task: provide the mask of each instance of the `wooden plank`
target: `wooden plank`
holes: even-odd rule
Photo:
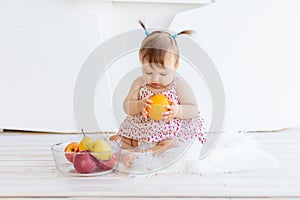
[[[256,134],[254,138],[259,142],[259,148],[272,153],[281,162],[284,167],[262,170],[255,170],[223,175],[214,176],[164,175],[149,177],[130,177],[123,173],[109,175],[96,177],[70,177],[60,175],[57,171],[50,150],[50,145],[58,141],[70,138],[70,135],[25,135],[8,135],[4,136],[0,133],[0,191],[1,197],[52,197],[60,199],[65,197],[70,198],[78,197],[83,198],[125,198],[129,199],[136,198],[182,198],[186,197],[193,198],[209,197],[214,198],[245,198],[249,197],[254,198],[300,198],[298,190],[300,177],[299,159],[297,158],[300,154],[297,147],[300,143],[300,134],[294,132],[285,134],[273,133],[269,135],[264,134],[260,135]]]
[[[296,197],[290,197],[282,198],[274,197],[276,198],[268,197],[252,198],[241,198],[231,197],[230,200],[297,200],[300,198]]]
[[[295,186],[295,187],[300,185],[300,181],[299,177],[282,177],[275,179],[273,178],[275,177],[228,177],[225,179],[226,178],[223,179],[226,186],[256,186],[272,186],[276,187],[283,186]]]
[[[151,3],[170,4],[210,4],[211,2],[211,0],[110,0],[111,2],[118,3]]]
[[[73,183],[69,184],[64,184],[58,185],[61,187],[53,187],[53,185],[33,185],[29,187],[25,185],[23,186],[16,186],[13,188],[10,186],[2,186],[0,190],[2,196],[28,196],[29,194],[32,196],[46,196],[51,197],[55,196],[70,197],[74,196],[109,197],[115,198],[116,197],[218,197],[222,197],[225,192],[224,186],[219,186],[217,185],[213,187],[204,185],[200,187],[198,186],[196,187],[192,185],[175,185],[175,187],[168,187],[168,185],[160,185],[159,188],[154,185],[150,185],[147,187],[141,187],[141,183],[139,184],[135,183],[131,183],[126,185],[120,184],[116,182],[114,187],[108,186],[104,184],[98,183],[93,185],[84,183],[79,184],[79,183],[74,181]]]
[[[49,186],[62,187],[68,184],[78,184],[80,185],[85,184],[91,187],[103,186],[104,187],[115,187],[116,182],[118,185],[118,187],[124,186],[125,188],[129,184],[146,183],[150,187],[155,188],[162,187],[165,183],[170,187],[176,187],[180,185],[186,185],[190,187],[191,183],[192,184],[199,187],[206,186],[228,186],[251,187],[265,187],[269,186],[280,187],[280,186],[285,187],[294,186],[296,187],[300,185],[299,177],[282,177],[279,179],[275,179],[272,177],[231,177],[209,178],[198,177],[198,180],[192,179],[185,179],[177,177],[176,181],[172,181],[168,178],[157,179],[153,178],[148,178],[148,180],[143,180],[128,178],[109,178],[101,176],[87,178],[79,177],[66,177],[62,178],[58,176],[46,177],[44,179],[32,178],[31,179],[30,183],[28,183],[28,179],[21,177],[12,176],[9,179],[0,184],[2,188],[2,185],[14,187],[26,185],[30,184],[33,186]],[[180,179],[181,183],[177,183]]]
[[[234,177],[236,176],[239,177],[271,177],[275,179],[283,177],[298,177],[300,180],[300,168],[298,167],[278,167],[280,168],[265,169],[257,170],[243,171],[245,172],[233,173],[226,176]]]
[[[284,178],[285,180],[297,178],[300,179],[300,169],[284,168],[277,169],[255,170],[247,171],[236,173],[224,175],[212,176],[208,176],[212,179],[217,178],[223,180],[228,177],[230,178],[233,177],[249,178],[250,176],[254,180],[259,180],[259,178],[279,179]],[[33,168],[31,167],[27,168],[19,167],[15,166],[10,168],[12,169],[6,171],[2,170],[4,168],[0,168],[0,171],[3,173],[0,175],[0,179],[6,179],[14,177],[14,179],[26,179],[30,178],[34,179],[47,178],[51,179],[52,178],[61,178],[61,175],[57,172],[55,168],[44,167],[38,168]],[[112,177],[117,178],[128,178],[128,175],[124,173],[124,175],[120,173],[110,175],[102,176],[101,179],[112,178]],[[71,177],[64,176],[64,178],[73,178]],[[198,176],[198,178],[203,178],[202,176]]]
[[[43,161],[50,161],[54,162],[53,161],[52,155],[40,155],[33,154],[29,155],[25,155],[23,156],[17,155],[0,155],[0,162],[5,161],[25,161],[29,160],[33,162],[36,161],[40,160]]]
[[[50,162],[52,161],[44,160],[35,160],[37,161],[28,160],[27,162],[18,160],[11,160],[9,161],[1,161],[1,167],[7,167],[16,166],[20,166],[24,167],[27,166],[40,167],[44,166],[51,167],[55,166],[54,161]]]
[[[133,196],[129,197],[114,197],[116,198],[109,197],[103,198],[102,196],[101,200],[125,200],[123,199],[132,200],[152,200],[155,198],[147,197],[138,197]],[[99,200],[99,197],[84,197],[72,196],[70,197],[51,197],[51,200],[61,200],[62,198],[65,200],[71,199],[74,200],[74,199],[81,200],[86,200],[95,199]],[[162,198],[165,200],[184,199],[187,200],[195,200],[195,198],[181,197],[182,198],[177,197],[173,198]],[[213,200],[230,200],[230,198],[214,198]],[[211,198],[202,198],[200,197],[196,199],[203,200],[212,200]],[[26,200],[29,198],[14,198],[12,199],[19,200]],[[49,199],[49,197],[39,197],[39,199]],[[280,200],[282,199],[278,199],[276,200]],[[156,197],[155,199],[157,199]],[[270,200],[272,200],[271,198]]]
[[[158,198],[144,197],[138,197],[132,196],[130,197],[127,196],[123,197],[105,197],[101,197],[101,200],[125,200],[123,199],[132,200],[151,200],[156,199]],[[62,198],[65,200],[71,199],[73,200],[75,199],[80,200],[84,200],[95,199],[99,200],[100,197],[89,197],[91,196],[85,197],[71,196],[69,197],[51,197],[51,200],[61,200]],[[184,199],[187,200],[195,200],[195,198],[191,197],[192,198],[184,197],[173,197],[171,198],[162,198],[165,200]],[[213,200],[230,200],[230,198],[214,198]],[[196,199],[203,200],[212,200],[211,198],[202,198],[200,197]],[[14,198],[12,199],[19,200],[26,200],[29,198]],[[49,197],[39,197],[39,199],[49,199]],[[280,200],[282,199],[278,199],[276,200]],[[10,197],[9,199],[11,199]],[[272,200],[271,198],[270,200]]]
[[[276,187],[272,186],[250,186],[246,187],[238,186],[200,186],[194,187],[191,185],[177,185],[171,188],[167,186],[162,186],[159,188],[150,185],[151,189],[146,189],[146,187],[140,187],[135,184],[129,186],[116,184],[116,187],[107,187],[101,184],[90,186],[92,185],[79,185],[74,182],[74,186],[69,184],[62,187],[43,186],[35,185],[34,187],[20,186],[16,186],[13,190],[12,187],[3,186],[0,191],[2,196],[11,196],[15,197],[20,196],[36,196],[59,197],[57,196],[66,197],[82,196],[97,197],[108,197],[112,198],[121,197],[151,197],[155,198],[160,197],[209,197],[252,197],[256,198],[261,197],[300,197],[300,194],[297,187],[287,186],[280,186]]]
[[[226,187],[226,191],[225,196],[233,198],[234,197],[240,197],[238,198],[244,197],[263,198],[261,197],[268,198],[272,197],[281,198],[288,198],[286,197],[300,198],[300,195],[299,186],[250,186],[246,187],[240,186],[224,186]]]

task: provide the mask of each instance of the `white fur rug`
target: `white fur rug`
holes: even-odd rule
[[[166,153],[161,159],[147,155],[139,157],[134,164],[133,168],[129,169],[125,169],[121,164],[119,169],[122,171],[126,171],[134,176],[143,174],[145,176],[157,174],[189,174],[206,176],[213,175],[218,175],[238,172],[259,169],[265,169],[278,167],[278,163],[276,159],[269,154],[258,148],[258,143],[254,140],[250,138],[252,136],[235,133],[224,133],[215,148],[206,158],[199,160],[198,156],[201,149],[201,145],[192,145],[175,163],[170,166],[166,166],[174,160],[174,152],[171,151]],[[178,159],[178,151],[176,155]]]

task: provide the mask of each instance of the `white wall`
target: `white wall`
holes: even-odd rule
[[[295,0],[290,0],[283,2],[278,0],[250,1],[223,0],[208,6],[177,4],[154,4],[112,3],[108,1],[91,0],[87,1],[35,0],[26,1],[14,0],[1,0],[0,12],[0,89],[1,93],[0,104],[0,128],[48,131],[76,131],[73,122],[73,112],[72,103],[74,84],[79,70],[82,64],[91,52],[103,41],[121,32],[139,28],[136,22],[139,18],[144,20],[149,27],[167,28],[175,13],[197,7],[202,7],[191,11],[187,11],[177,15],[169,28],[176,31],[185,28],[192,28],[198,33],[193,37],[204,48],[215,63],[219,71],[224,84],[227,99],[226,122],[226,129],[252,130],[263,129],[276,129],[293,125],[299,124],[300,100],[298,93],[300,85],[298,77],[300,63],[297,50],[300,45],[299,14],[297,9],[300,4]],[[210,107],[206,101],[199,106],[207,113],[205,117],[210,118]],[[103,123],[106,130],[116,130],[113,121]],[[103,120],[102,109],[96,112],[99,121]],[[198,96],[200,102],[207,97],[205,93]],[[112,84],[106,92],[111,95],[114,85]],[[132,60],[125,60],[118,63],[131,64]]]
[[[262,1],[258,0],[245,1],[229,0],[223,0],[209,6],[181,13],[177,15],[171,25],[171,29],[177,30],[187,28],[193,28],[196,32],[194,38],[207,52],[214,62],[224,83],[226,99],[226,123],[225,130],[270,130],[283,128],[300,124],[300,97],[299,93],[300,89],[300,81],[299,77],[300,71],[299,49],[300,43],[300,14],[299,12],[300,2],[295,0],[280,1],[278,0],[266,0]]]
[[[36,130],[47,131],[74,131],[72,102],[74,85],[78,72],[82,64],[91,51],[99,45],[103,40],[100,30],[96,14],[104,14],[113,8],[110,2],[92,1],[39,1],[35,0],[27,1],[10,1],[1,1],[0,12],[0,89],[1,93],[0,104],[0,127],[7,129]]]
[[[167,27],[175,13],[191,8],[198,7],[199,5],[174,4],[170,5],[139,3],[135,4],[129,3],[112,3],[108,1],[89,0],[75,1],[53,0],[31,0],[27,1],[15,0],[0,0],[0,89],[1,93],[0,102],[0,128],[9,129],[70,132],[77,131],[73,121],[73,93],[75,81],[82,64],[91,52],[102,42],[119,33],[138,28],[137,19],[143,19],[150,27]],[[104,126],[108,130],[115,130],[112,121],[107,121]],[[100,120],[106,117],[100,109]],[[109,86],[105,92],[109,94]],[[155,15],[152,14],[155,9]]]

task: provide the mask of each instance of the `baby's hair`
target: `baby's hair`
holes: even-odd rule
[[[194,33],[194,31],[190,30],[184,30],[176,34],[178,35],[185,34],[190,35]]]
[[[189,35],[193,33],[193,31],[191,30],[184,30],[176,34],[172,35],[170,33],[163,31],[154,31],[150,33],[148,31],[145,25],[142,21],[138,20],[139,23],[145,31],[146,36],[147,36],[142,42],[139,52],[140,59],[142,63],[148,63],[151,65],[152,63],[159,64],[159,66],[163,67],[164,69],[164,62],[166,54],[170,53],[174,55],[177,62],[178,62],[179,58],[179,52],[177,43],[175,39],[178,35],[182,35],[184,34]]]
[[[144,24],[141,20],[138,21],[139,23],[146,32],[146,28]]]

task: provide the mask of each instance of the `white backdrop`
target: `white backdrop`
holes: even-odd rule
[[[300,100],[300,81],[299,77],[300,71],[299,49],[300,45],[300,13],[298,9],[300,6],[300,2],[295,0],[288,0],[283,2],[278,0],[254,0],[248,1],[226,0],[222,0],[209,6],[180,13],[174,19],[170,28],[173,30],[179,30],[187,28],[194,29],[196,33],[193,38],[205,49],[215,64],[221,76],[225,88],[226,102],[226,119],[225,130],[270,130],[299,125],[300,121],[300,108],[299,104]]]
[[[151,26],[167,27],[175,14],[180,11],[201,6],[199,5],[177,4],[172,5],[155,3],[148,4],[144,3],[112,3],[108,1],[89,0],[79,1],[49,0],[0,0],[0,89],[1,93],[0,100],[0,128],[9,129],[44,131],[72,132],[77,131],[73,119],[73,91],[77,75],[83,63],[94,49],[107,39],[119,33],[139,28],[137,20],[142,19]],[[115,131],[115,126],[102,108],[95,111],[101,122],[105,120],[102,126],[108,131]],[[109,97],[112,93],[109,79],[107,79],[105,91],[100,94],[105,96],[98,103],[102,105],[109,104]],[[152,15],[155,9],[155,16]]]
[[[0,104],[0,128],[29,130],[74,132],[72,101],[74,85],[80,67],[91,51],[103,41],[118,33],[138,28],[136,21],[140,18],[145,20],[149,27],[166,27],[175,12],[193,7],[185,5],[163,6],[157,10],[158,14],[153,17],[151,12],[157,5],[146,6],[134,4],[133,8],[125,4],[117,4],[113,5],[107,1],[74,1],[46,0],[42,1],[32,0],[25,2],[3,0],[0,9],[0,89],[1,93]],[[300,82],[298,78],[300,62],[298,56],[300,28],[300,15],[297,9],[300,5],[297,0],[289,0],[283,3],[279,0],[249,1],[223,0],[216,3],[179,14],[173,20],[170,29],[178,31],[184,28],[191,28],[197,31],[193,38],[204,48],[215,63],[223,81],[227,98],[226,123],[225,129],[251,130],[276,129],[293,125],[299,124],[300,103]],[[194,88],[201,110],[208,122],[211,116],[211,106],[204,85],[199,88]],[[107,119],[107,115],[102,115],[107,108],[101,110],[97,103],[101,95],[112,96],[117,79],[110,75],[106,78],[107,90],[99,96],[99,92],[95,94],[96,106],[96,113],[99,120]],[[191,77],[191,68],[183,61],[179,72],[188,77],[191,85],[199,81],[199,77]],[[132,64],[136,62],[136,57],[122,59],[114,64],[116,66],[127,65],[129,72]],[[113,113],[110,118],[102,124],[106,130],[116,130],[116,125],[113,120]],[[142,17],[143,9],[148,11]],[[168,12],[163,11],[169,6]],[[121,73],[114,76],[121,77]],[[109,98],[104,102],[109,103]]]
[[[107,27],[101,26],[98,18],[101,18],[99,13],[106,14],[113,10],[112,4],[108,2],[92,1],[73,1],[47,0],[41,1],[37,0],[23,1],[1,1],[0,12],[0,87],[1,94],[0,103],[0,128],[26,130],[53,131],[74,131],[73,112],[72,106],[74,85],[81,66],[91,51],[99,45],[104,40],[105,36],[100,33]]]

